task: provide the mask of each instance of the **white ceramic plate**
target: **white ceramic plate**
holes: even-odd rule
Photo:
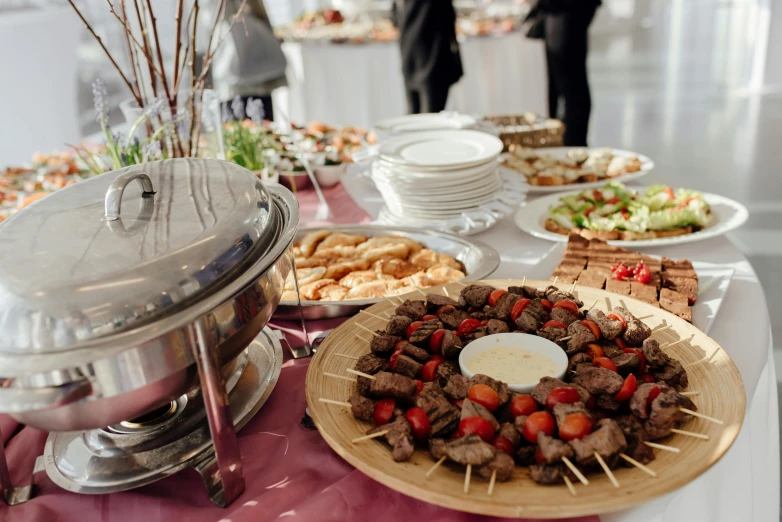
[[[435,167],[451,169],[481,164],[499,156],[503,147],[502,142],[496,137],[482,132],[467,130],[448,130],[444,131],[416,132],[390,138],[380,145],[380,156],[385,160],[408,166]]]
[[[620,181],[624,183],[639,179],[648,174],[654,169],[654,162],[648,157],[642,154],[619,149],[610,149],[613,155],[620,156],[633,156],[637,157],[641,163],[641,168],[639,171],[611,178],[602,179],[594,182],[578,183],[554,186],[537,186],[529,185],[529,194],[544,194],[568,191],[576,189],[583,190],[602,187],[607,181]],[[535,149],[536,152],[542,155],[547,155],[557,158],[565,158],[568,151],[579,147],[551,147]],[[525,179],[527,177],[513,169],[508,169]],[[585,148],[589,152],[599,148]]]
[[[712,326],[731,282],[734,272],[733,268],[710,263],[694,261],[692,263],[698,277],[698,296],[695,304],[692,308],[693,316],[693,324],[707,334]],[[562,260],[566,249],[566,243],[559,243],[554,245],[544,257],[525,274],[528,279],[549,280],[552,274]]]
[[[400,134],[412,132],[457,129],[464,129],[475,125],[476,121],[473,117],[453,112],[443,112],[439,113],[431,113],[409,115],[401,117],[384,119],[374,125],[376,130],[395,134]]]
[[[494,158],[487,161],[473,166],[465,167],[459,167],[452,169],[429,170],[416,167],[406,167],[389,162],[378,160],[373,164],[372,169],[377,172],[401,181],[410,182],[424,182],[439,183],[444,180],[451,179],[455,177],[465,177],[476,176],[489,171],[495,170],[500,166],[498,161]]]
[[[630,241],[608,241],[609,244],[634,248],[645,247],[654,247],[689,243],[720,236],[741,226],[748,218],[748,210],[741,204],[723,196],[704,192],[702,194],[706,202],[710,205],[713,218],[711,224],[697,232],[685,235],[653,239]],[[545,223],[549,213],[549,207],[559,205],[559,198],[568,195],[578,195],[582,190],[578,190],[573,192],[553,194],[525,202],[517,212],[515,216],[515,223],[522,230],[536,237],[552,241],[567,242],[567,235],[559,234],[546,230]],[[643,191],[647,187],[633,187],[639,191]]]

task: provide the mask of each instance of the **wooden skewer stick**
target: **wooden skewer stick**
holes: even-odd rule
[[[679,410],[687,414],[704,419],[705,420],[715,423],[715,424],[724,425],[724,421],[709,416],[686,408],[679,408]]]
[[[460,281],[455,281],[455,283],[463,287],[466,287],[469,286],[464,283]]]
[[[374,337],[378,337],[379,335],[375,332],[367,327],[359,323],[355,323],[356,325],[357,326],[366,331],[370,333]]]
[[[350,373],[374,380],[377,377],[349,368],[345,370],[349,373]]]
[[[651,476],[656,478],[658,476],[657,473],[648,467],[625,454],[620,452],[619,456],[632,465],[645,472]]]
[[[352,406],[350,403],[342,401],[338,401],[324,398],[319,398],[319,401],[324,403],[337,405],[352,408]]]
[[[444,285],[443,288],[442,288],[445,295],[445,296],[450,298],[450,295],[446,287]]]
[[[586,478],[572,463],[567,457],[562,457],[562,460],[565,464],[576,476],[583,485],[589,485],[589,481]]]
[[[670,325],[666,324],[662,324],[652,328],[652,333],[655,333],[670,329],[672,328]]]
[[[705,440],[709,440],[710,438],[708,435],[694,432],[677,429],[671,429],[672,432],[682,435],[700,439]]]
[[[619,301],[621,305],[624,309],[629,311],[629,309],[623,300],[624,299],[619,299]]]
[[[689,338],[680,339],[680,340],[668,343],[664,345],[660,346],[660,349],[665,349],[681,343],[690,341],[694,339],[694,335]]]
[[[420,288],[416,286],[415,285],[415,290],[420,293],[425,297],[427,297],[427,294]]]
[[[556,284],[558,280],[558,276],[556,276],[553,281],[551,285],[552,286],[556,286]]]
[[[577,281],[574,281],[569,291],[570,294],[574,294],[573,293],[576,287],[577,283]]]
[[[447,457],[443,456],[426,472],[425,476],[428,477],[438,468],[444,463]]]
[[[697,391],[688,391],[686,392],[679,392],[678,391],[679,395],[686,396],[694,396],[699,394],[701,392]]]
[[[524,276],[522,280],[522,285],[520,286],[524,287],[526,282],[526,276]]]
[[[618,482],[610,469],[606,464],[602,457],[598,452],[594,452],[594,455],[600,465],[616,489],[620,487],[619,481]]]
[[[563,478],[572,496],[576,496],[577,494],[576,490],[570,479],[565,475],[563,475]]]
[[[593,309],[595,305],[596,305],[599,300],[600,299],[596,299],[592,304],[587,310],[587,311],[591,311],[592,307]]]
[[[383,430],[378,432],[377,432],[366,435],[359,437],[355,438],[350,442],[355,443],[381,437],[385,435],[390,431],[388,430]]]
[[[680,449],[675,447],[660,444],[652,442],[644,441],[644,445],[645,444],[650,447],[667,451],[675,453],[680,453]]]
[[[347,354],[337,353],[336,353],[333,355],[340,357],[356,360],[360,359],[359,358],[359,357],[352,356]],[[362,340],[364,339],[362,338],[361,338]]]
[[[354,334],[356,338],[357,338],[367,343],[371,343],[371,341],[357,334]]]
[[[365,310],[359,310],[359,313],[362,313],[381,320],[384,321],[386,321],[386,319],[380,316],[369,312]]]
[[[559,339],[558,343],[560,341],[566,341],[572,338],[574,336],[566,336],[568,337],[564,337],[560,339]]]
[[[489,496],[493,495],[496,479],[497,472],[496,469],[492,472],[487,492]]]
[[[471,476],[472,466],[471,464],[467,464],[464,483],[463,491],[466,495],[467,494],[469,493],[470,481]]]
[[[647,319],[652,317],[654,316],[650,314],[651,315],[641,316],[643,317],[638,317],[635,319],[642,320]]]
[[[357,380],[353,378],[336,374],[328,372],[324,372],[322,373],[326,376],[344,380],[352,382],[356,382]]]
[[[683,365],[683,368],[687,368],[700,364],[709,360],[710,359],[705,357],[693,362]]]
[[[391,315],[390,314],[386,312],[382,312],[384,316],[385,315],[386,316],[386,320],[391,318]]]
[[[385,299],[391,303],[394,307],[395,309],[398,305],[398,303],[393,300],[389,297],[384,297],[384,299]]]

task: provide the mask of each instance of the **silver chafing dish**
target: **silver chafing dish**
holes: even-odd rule
[[[174,159],[140,165],[105,174],[61,190],[23,210],[0,225],[0,393],[0,411],[30,426],[53,432],[87,431],[126,424],[177,404],[182,398],[198,396],[206,413],[216,461],[210,472],[225,493],[212,499],[225,506],[243,491],[244,483],[231,410],[225,384],[247,360],[247,349],[260,334],[277,306],[293,262],[290,251],[300,216],[294,195],[282,187],[266,187],[248,171],[228,162],[198,159]],[[9,491],[4,457],[0,453],[0,486]]]

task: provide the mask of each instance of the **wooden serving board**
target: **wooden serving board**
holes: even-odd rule
[[[722,457],[736,438],[743,420],[746,402],[743,384],[737,368],[724,350],[714,341],[692,325],[657,307],[601,290],[577,287],[575,292],[588,308],[597,298],[596,308],[606,311],[624,301],[631,312],[639,317],[653,315],[644,322],[653,328],[665,322],[673,327],[652,335],[661,343],[689,339],[665,351],[685,364],[689,377],[689,391],[699,391],[692,398],[700,412],[724,421],[724,426],[691,416],[680,429],[709,435],[708,441],[677,434],[656,442],[680,448],[680,454],[655,449],[656,460],[647,465],[659,475],[655,478],[636,468],[623,468],[613,471],[621,487],[615,490],[605,474],[590,474],[588,487],[575,482],[577,496],[572,496],[564,484],[556,486],[537,485],[530,479],[526,468],[518,466],[511,482],[497,483],[492,497],[487,494],[488,483],[473,474],[469,494],[463,493],[465,467],[450,463],[444,464],[428,478],[424,475],[434,463],[427,450],[420,447],[409,461],[401,463],[394,462],[388,445],[383,440],[369,440],[353,444],[350,440],[365,434],[371,424],[354,419],[349,408],[321,402],[320,397],[344,402],[355,390],[355,383],[324,375],[324,371],[352,378],[345,370],[353,367],[355,360],[335,355],[339,353],[358,357],[369,352],[369,344],[356,338],[356,334],[368,339],[369,334],[355,325],[360,323],[374,330],[385,327],[385,321],[360,313],[334,330],[321,345],[310,365],[306,379],[306,392],[308,407],[321,434],[334,451],[362,472],[386,486],[421,500],[445,507],[479,514],[510,517],[557,518],[606,513],[630,508],[680,488],[706,471]],[[394,305],[385,301],[368,309],[372,314],[392,313]],[[492,280],[484,282],[498,288],[522,285],[520,280]],[[451,297],[459,294],[461,287],[457,284],[446,285]],[[540,281],[526,281],[541,288],[551,283]],[[434,287],[427,292],[443,294],[442,287]],[[409,299],[423,299],[422,294],[409,294]]]

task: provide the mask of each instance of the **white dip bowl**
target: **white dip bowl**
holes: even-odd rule
[[[543,355],[554,361],[557,371],[552,377],[560,379],[564,377],[568,363],[568,359],[563,349],[553,342],[539,336],[521,333],[502,333],[486,336],[471,342],[463,348],[459,356],[459,363],[462,374],[469,379],[475,375],[469,369],[470,364],[480,355],[494,348],[522,349]],[[532,382],[508,382],[509,389],[518,393],[530,393],[539,380],[539,378]]]

